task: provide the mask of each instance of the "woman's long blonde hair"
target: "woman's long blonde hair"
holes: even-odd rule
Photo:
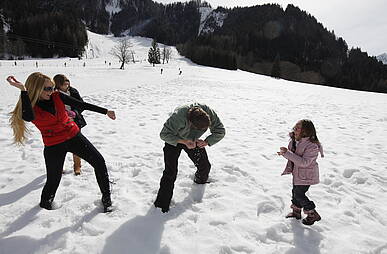
[[[10,113],[10,117],[9,121],[12,129],[13,129],[13,136],[15,144],[23,145],[26,139],[26,136],[29,132],[25,122],[22,118],[22,102],[20,96],[19,99],[14,110]],[[26,89],[31,102],[32,108],[36,105],[43,90],[46,80],[51,80],[49,77],[39,72],[34,73],[30,74],[25,83]]]

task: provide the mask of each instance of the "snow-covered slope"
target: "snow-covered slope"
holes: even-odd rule
[[[377,59],[385,64],[387,64],[387,53],[384,53],[376,57]]]
[[[13,61],[0,61],[1,94],[0,107],[0,254],[17,253],[139,253],[185,254],[278,253],[387,253],[387,155],[387,123],[387,95],[354,91],[278,80],[242,71],[231,71],[194,65],[173,50],[173,58],[169,64],[153,67],[145,61],[152,40],[144,38],[131,38],[138,62],[119,71],[119,63],[108,54],[117,39],[91,34],[88,55],[93,48],[95,55],[84,60],[70,59],[56,59],[38,60],[39,68],[35,67],[35,60],[18,61],[15,67]],[[45,182],[45,169],[42,151],[43,147],[39,132],[31,125],[32,133],[24,148],[12,145],[7,113],[12,110],[20,93],[4,83],[6,76],[12,74],[23,81],[33,71],[40,71],[51,76],[57,73],[65,73],[87,101],[116,111],[117,120],[113,121],[100,114],[84,112],[88,124],[82,131],[104,156],[112,179],[112,196],[116,209],[110,214],[101,214],[100,195],[92,168],[84,162],[81,176],[72,175],[71,155],[67,156],[64,174],[55,200],[63,206],[57,210],[49,211],[38,208],[41,190]],[[211,183],[204,186],[193,185],[194,167],[186,155],[182,152],[172,206],[169,214],[163,214],[152,206],[163,169],[163,143],[158,136],[164,122],[175,107],[193,101],[206,103],[216,110],[226,128],[226,137],[219,143],[207,149],[212,166],[210,177]],[[298,221],[283,218],[289,210],[291,194],[291,176],[280,176],[286,161],[275,154],[279,147],[288,144],[288,131],[301,118],[312,118],[325,149],[326,158],[319,158],[321,183],[311,187],[308,194],[315,202],[323,220],[310,227],[304,226]]]

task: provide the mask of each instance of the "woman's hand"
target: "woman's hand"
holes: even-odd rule
[[[282,155],[286,153],[288,149],[285,147],[280,147],[280,151],[276,153],[279,155]]]
[[[6,80],[7,80],[10,85],[20,89],[22,91],[26,91],[26,89],[24,85],[24,84],[19,81],[13,76],[8,76]]]
[[[108,110],[107,112],[107,116],[113,120],[117,119],[116,118],[115,113],[116,112]]]

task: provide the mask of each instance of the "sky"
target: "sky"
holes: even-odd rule
[[[61,253],[140,254],[279,254],[321,254],[332,253],[387,254],[387,158],[385,154],[387,147],[387,117],[384,110],[374,110],[387,108],[387,94],[357,91],[293,82],[238,70],[233,71],[197,65],[182,56],[172,47],[172,59],[168,64],[152,66],[146,60],[152,39],[138,37],[130,38],[137,61],[120,70],[118,61],[108,54],[120,38],[89,33],[88,55],[88,59],[31,59],[20,61],[0,60],[0,148],[0,254],[57,254]],[[92,167],[83,160],[81,176],[73,175],[72,154],[67,155],[61,182],[55,197],[59,208],[52,211],[41,209],[38,204],[46,176],[41,135],[34,125],[27,124],[31,131],[25,146],[13,146],[8,114],[14,107],[21,92],[5,83],[5,77],[12,74],[23,83],[29,74],[38,70],[51,77],[63,72],[86,101],[115,111],[118,118],[114,121],[104,115],[88,111],[83,112],[88,125],[81,131],[105,158],[112,185],[113,213],[102,214],[100,195]],[[162,127],[175,107],[196,101],[207,104],[216,112],[226,128],[226,136],[219,143],[206,148],[211,165],[210,184],[198,185],[193,183],[195,167],[186,154],[182,151],[170,212],[165,214],[153,206],[164,167],[163,154],[164,142],[158,137]],[[323,145],[325,157],[317,159],[320,169],[320,183],[310,187],[307,195],[316,205],[323,219],[312,226],[305,226],[298,220],[284,218],[290,210],[292,182],[291,175],[281,176],[287,160],[276,154],[280,146],[287,146],[289,141],[288,133],[297,121],[304,118],[311,119],[316,127],[318,136]],[[39,60],[39,68],[34,64]]]
[[[214,9],[218,6],[228,7],[243,6],[250,6],[268,3],[278,3],[285,9],[288,3],[295,5],[306,11],[312,15],[330,31],[334,30],[336,36],[341,37],[346,41],[349,47],[359,47],[370,55],[376,56],[387,52],[387,18],[385,18],[385,12],[387,9],[387,1],[383,0],[361,1],[363,0],[326,0],[322,1],[312,0],[294,0],[290,1],[286,0],[263,1],[255,0],[233,0],[229,1],[225,0],[207,0]],[[167,3],[176,2],[175,0],[157,0],[157,2]]]

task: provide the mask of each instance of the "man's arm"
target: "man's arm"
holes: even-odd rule
[[[211,146],[215,144],[221,140],[225,135],[225,129],[221,121],[215,112],[211,109],[209,109],[209,113],[211,121],[210,129],[211,135],[210,135],[204,140],[209,144],[207,145]]]
[[[172,145],[176,147],[178,143],[183,143],[183,142],[181,138],[178,133],[180,129],[184,128],[186,124],[186,122],[179,111],[175,111],[167,120],[164,124],[163,128],[160,133],[160,138],[167,143]]]

